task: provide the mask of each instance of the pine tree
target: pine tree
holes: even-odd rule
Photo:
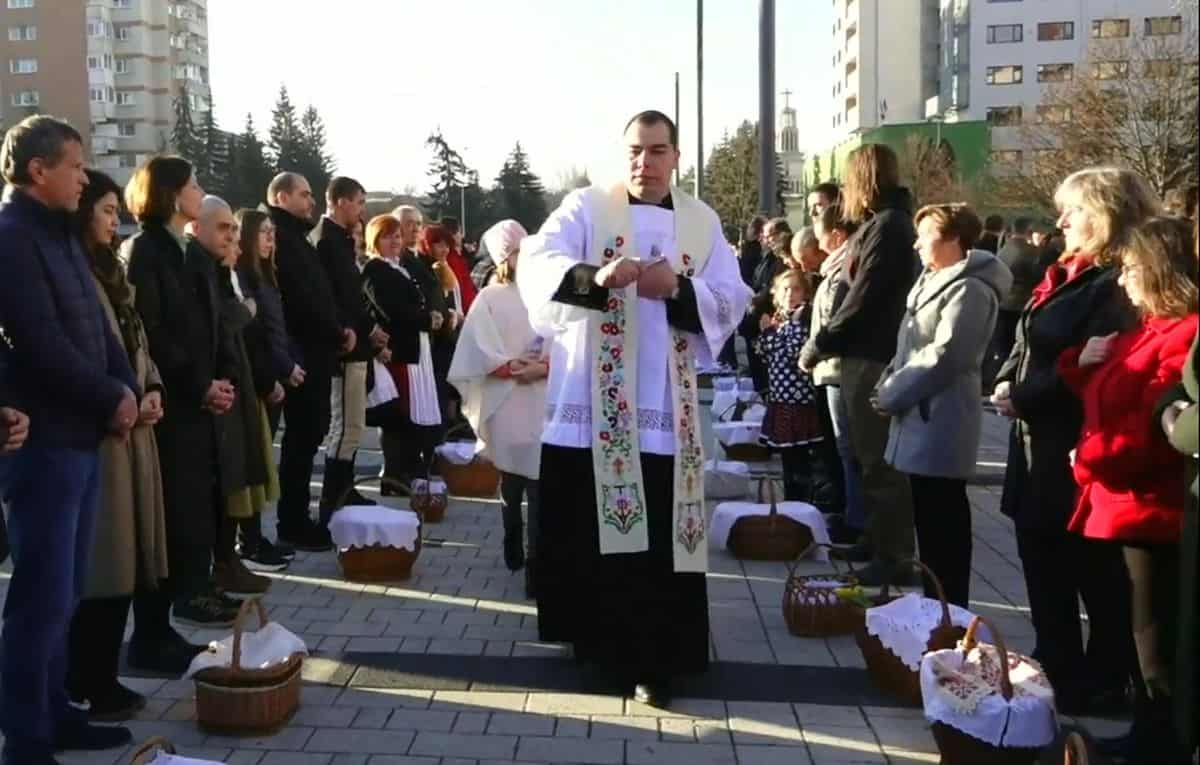
[[[204,116],[202,132],[204,143],[203,155],[198,168],[198,179],[203,188],[209,193],[225,198],[228,193],[229,170],[231,149],[226,134],[220,130],[215,120],[215,111],[210,100],[208,109]]]
[[[293,171],[300,172],[303,159],[303,137],[294,106],[291,102],[286,87],[281,85],[279,95],[272,114],[272,123],[269,133],[268,145],[271,159],[275,171]]]
[[[323,210],[326,190],[335,170],[335,164],[327,149],[327,140],[323,121],[315,107],[310,104],[303,114],[300,127],[301,147],[300,171],[309,182],[319,211]]]
[[[518,221],[529,231],[536,231],[548,215],[544,187],[540,179],[531,171],[527,156],[518,141],[496,179],[495,195],[499,215],[504,218],[512,218]]]
[[[445,215],[457,215],[460,208],[462,188],[468,172],[460,154],[452,149],[440,131],[428,136],[426,144],[434,153],[427,174],[433,179],[433,187],[428,196],[426,210],[433,218],[439,218]]]
[[[732,136],[726,134],[720,144],[715,147],[705,168],[705,199],[719,215],[722,221],[741,226],[765,209],[759,204],[758,185],[758,165],[759,161],[758,128],[755,123],[744,121]],[[783,207],[783,197],[786,187],[781,160],[776,155],[776,183],[775,198],[766,213],[776,216]]]
[[[259,138],[251,115],[247,114],[246,123],[243,133],[235,138],[230,153],[230,166],[227,185],[227,200],[231,205],[243,207],[255,207],[265,199],[267,187],[275,172]]]
[[[174,122],[171,133],[170,142],[172,151],[190,162],[198,169],[202,163],[204,152],[204,144],[203,139],[195,124],[191,107],[189,94],[186,86],[181,86],[180,90],[174,101]]]

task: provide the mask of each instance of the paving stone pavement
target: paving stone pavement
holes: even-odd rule
[[[265,600],[272,618],[304,638],[313,653],[306,663],[302,708],[284,729],[272,736],[243,738],[208,735],[196,727],[190,682],[129,677],[124,682],[149,697],[149,705],[130,725],[137,740],[165,735],[188,757],[248,765],[454,765],[504,763],[610,763],[614,765],[783,765],[851,763],[937,763],[936,749],[920,710],[875,706],[837,706],[681,698],[667,711],[645,707],[623,697],[534,691],[498,692],[363,687],[351,682],[356,668],[342,661],[347,655],[426,654],[514,657],[568,656],[567,648],[537,642],[535,606],[524,598],[522,576],[505,570],[501,557],[502,530],[497,502],[453,500],[444,523],[426,528],[426,535],[445,541],[423,549],[411,580],[391,586],[354,584],[341,579],[334,554],[300,554],[290,569],[276,576]],[[787,633],[780,606],[786,572],[782,564],[742,562],[714,549],[709,577],[712,658],[718,661],[853,668],[864,666],[853,638],[801,639]],[[971,488],[974,542],[971,608],[993,619],[1012,647],[1028,653],[1034,639],[1011,525],[998,511],[1000,487],[985,479]],[[1004,423],[989,413],[979,461],[1003,464]],[[129,762],[129,750],[94,754],[70,753],[59,758],[68,765],[110,765]],[[216,631],[181,630],[197,643],[224,636]],[[379,457],[369,449],[360,454],[360,468],[371,471]],[[1116,733],[1121,723],[1086,721],[1100,733]],[[828,565],[805,561],[800,572],[824,572]],[[7,588],[8,566],[0,569],[0,588]]]

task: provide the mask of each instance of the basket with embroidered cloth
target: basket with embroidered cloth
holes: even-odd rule
[[[714,545],[727,547],[734,556],[742,560],[792,561],[812,550],[819,561],[828,558],[824,547],[814,547],[814,542],[827,546],[830,541],[824,517],[814,506],[801,502],[777,502],[774,483],[771,479],[764,477],[759,482],[759,502],[722,502],[714,509],[710,532]],[[764,483],[768,500],[765,504],[762,500]]]
[[[754,393],[738,393],[739,399],[726,407],[712,424],[714,434],[728,461],[763,462],[770,460],[770,451],[761,442],[762,423],[766,413],[766,407],[759,401]]]
[[[741,401],[750,399],[755,395],[752,379],[735,376],[726,376],[713,379],[713,397],[710,409],[713,421],[718,421],[729,412],[733,411],[731,407]]]
[[[148,739],[135,749],[131,754],[130,765],[220,765],[219,761],[191,758],[177,755],[175,747],[166,737],[157,736]]]
[[[731,499],[742,499],[748,496],[751,490],[751,473],[749,465],[743,462],[711,459],[704,463],[704,494],[708,500]]]
[[[434,472],[441,476],[447,487],[448,492],[453,496],[490,499],[496,497],[500,480],[499,470],[488,460],[476,452],[476,444],[472,442],[455,441],[441,444],[435,448],[436,458]]]
[[[975,615],[967,610],[948,603],[941,582],[929,568],[917,560],[909,560],[897,565],[897,570],[914,565],[924,571],[933,582],[938,596],[936,600],[912,593],[893,599],[887,582],[874,600],[878,605],[865,610],[864,619],[855,631],[855,637],[871,677],[876,686],[915,708],[921,704],[920,668],[922,657],[930,651],[953,648],[963,636]]]
[[[978,632],[985,619],[977,616],[971,622],[962,640],[956,647],[928,652],[922,660],[920,676],[925,717],[932,723],[932,732],[944,765],[1030,765],[1056,738],[1058,729],[1053,690],[1041,666],[1031,658],[1008,651],[998,631],[988,623],[993,642],[979,640]]]
[[[834,562],[834,556],[829,556],[835,570],[831,573],[800,575],[795,563],[788,563],[789,575],[785,585],[782,605],[784,618],[790,633],[799,637],[828,637],[852,634],[864,621],[864,608],[870,604],[860,587],[851,563],[848,573],[842,573]],[[830,549],[829,545],[820,545],[824,549]]]
[[[334,513],[329,523],[331,537],[338,551],[338,561],[346,580],[360,582],[376,582],[401,581],[409,578],[421,548],[422,517],[419,510],[408,510],[383,506],[351,506],[342,507]],[[397,481],[383,477],[365,477],[355,482],[355,486],[375,480],[397,491],[408,491],[408,487]]]
[[[448,488],[446,482],[440,478],[429,476],[424,479],[413,479],[409,503],[411,509],[419,514],[423,523],[436,524],[444,520],[448,504]]]
[[[303,660],[308,651],[304,641],[277,623],[270,621],[259,598],[244,601],[236,618],[232,636],[210,644],[208,650],[196,656],[184,676],[194,680],[197,721],[200,727],[208,731],[240,735],[258,735],[277,731],[289,721],[299,706]],[[246,631],[245,622],[252,609],[258,613],[260,627],[255,632]]]

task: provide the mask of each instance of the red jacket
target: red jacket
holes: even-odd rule
[[[1156,403],[1166,390],[1179,382],[1197,327],[1197,315],[1179,319],[1152,318],[1115,338],[1109,362],[1084,368],[1077,365],[1082,347],[1066,350],[1057,362],[1061,377],[1082,400],[1085,418],[1072,469],[1080,490],[1069,529],[1084,536],[1101,539],[1173,544],[1180,539],[1185,499],[1184,483],[1179,479],[1184,471],[1184,456],[1172,449],[1153,416]]]
[[[477,289],[471,279],[471,268],[463,254],[455,248],[450,249],[446,261],[457,278],[463,305],[457,307],[465,315],[469,310],[477,294]]]

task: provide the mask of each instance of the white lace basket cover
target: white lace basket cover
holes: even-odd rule
[[[751,490],[750,469],[746,462],[709,460],[705,464],[705,497],[709,499],[741,499],[749,495]]]
[[[432,479],[413,479],[411,487],[413,496],[430,495],[436,496],[440,495],[444,497],[448,491],[446,483],[437,477]]]
[[[240,666],[247,669],[264,669],[287,662],[294,653],[308,654],[305,642],[299,637],[276,622],[271,621],[255,631],[242,632]],[[195,657],[183,677],[187,679],[204,669],[219,667],[231,667],[234,638],[231,634],[221,640],[210,642],[207,650]]]
[[[828,561],[827,547],[819,546],[832,544],[829,535],[824,516],[815,506],[802,502],[786,502],[776,502],[776,510],[778,514],[789,518],[808,527],[812,533],[814,546],[806,556],[818,561]],[[710,527],[710,535],[713,545],[718,548],[725,548],[734,525],[739,518],[750,516],[767,516],[770,512],[770,504],[743,502],[724,502],[717,505],[713,514]]]
[[[218,761],[206,760],[192,758],[169,754],[159,751],[153,760],[150,760],[146,765],[222,765]]]
[[[901,660],[913,672],[918,672],[932,632],[941,622],[942,609],[940,601],[913,593],[909,593],[884,605],[866,610],[866,629],[868,634],[878,637],[882,645]],[[966,609],[950,604],[949,609],[952,624],[964,628],[968,627],[975,615]],[[979,639],[990,641],[992,636],[984,627],[980,627]]]
[[[728,445],[749,444],[760,445],[760,440],[762,423],[766,413],[766,408],[760,404],[754,404],[745,411],[741,420],[712,423],[714,433],[719,443]]]
[[[398,548],[415,551],[420,528],[420,519],[414,511],[378,506],[346,506],[334,513],[329,525],[332,540],[339,550],[362,547],[380,546]]]
[[[1008,748],[1040,748],[1052,743],[1058,728],[1052,688],[1041,666],[1031,658],[1011,652],[1007,653],[1013,696],[1007,701],[1001,691],[1000,677],[1001,657],[996,647],[988,642],[979,642],[968,651],[961,641],[958,648],[929,652],[921,663],[920,678],[925,717],[930,721],[943,723],[990,745]]]
[[[477,446],[475,442],[457,441],[444,443],[435,448],[435,453],[453,465],[468,465],[474,460],[477,450]]]

